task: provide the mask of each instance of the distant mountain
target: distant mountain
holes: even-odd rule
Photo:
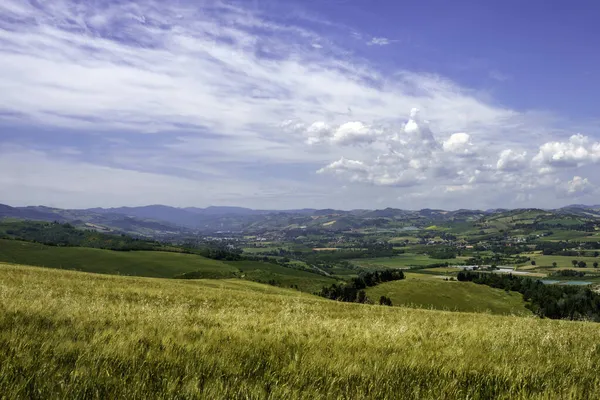
[[[0,204],[0,218],[14,218],[30,220],[51,221],[56,221],[63,222],[68,220],[59,214],[55,213],[53,209],[46,207],[24,207],[18,208]]]
[[[589,205],[577,204],[573,204],[571,205],[567,205],[567,206],[560,208],[563,209],[596,209],[600,208],[600,205]]]
[[[81,210],[74,210],[53,208],[42,206],[12,207],[0,204],[0,219],[7,218],[53,222],[67,222],[79,227],[106,232],[120,232],[143,236],[150,236],[155,237],[180,233],[188,230],[179,225],[168,222],[130,216],[123,214],[101,209]]]
[[[119,214],[137,218],[148,219],[159,221],[163,221],[185,227],[194,228],[199,224],[199,217],[196,213],[184,209],[161,205],[148,205],[150,206],[134,207],[130,207],[110,208],[106,209],[100,208],[89,209],[84,211],[105,214]]]
[[[262,215],[274,212],[275,211],[261,210],[255,210],[247,208],[240,207],[214,206],[210,206],[206,208],[189,207],[182,209],[199,215]]]
[[[205,233],[224,232],[247,232],[257,234],[272,231],[290,231],[299,229],[337,231],[371,228],[427,227],[433,225],[443,225],[457,222],[497,224],[500,228],[503,222],[493,222],[502,217],[510,217],[510,223],[524,221],[551,219],[555,216],[566,218],[574,217],[581,221],[600,218],[600,206],[571,205],[556,210],[524,209],[513,210],[499,209],[482,211],[464,209],[449,211],[436,209],[408,210],[389,208],[378,210],[354,210],[348,211],[331,209],[257,210],[241,207],[225,207],[213,206],[205,208],[190,207],[180,208],[162,205],[153,205],[137,207],[95,208],[80,210],[59,209],[42,206],[15,207],[0,204],[0,218],[11,218],[31,220],[68,222],[87,229],[118,232],[147,236],[160,237],[187,235],[199,232]]]

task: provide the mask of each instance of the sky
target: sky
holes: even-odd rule
[[[600,25],[596,24],[600,5],[593,1],[478,1],[474,0],[401,2],[390,0],[262,0],[232,1],[0,0],[0,203],[16,206],[41,205],[65,208],[111,207],[163,204],[179,207],[229,205],[263,209],[318,208],[406,208],[476,209],[536,207],[553,208],[575,203],[597,204],[600,156],[600,117],[597,104],[600,91]]]

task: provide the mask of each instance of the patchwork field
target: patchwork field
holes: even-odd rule
[[[600,332],[599,324],[519,317],[436,311],[333,302],[295,291],[238,280],[212,280],[188,281],[112,276],[2,264],[0,270],[0,392],[4,398],[124,398],[133,399],[162,398],[259,399],[265,398],[316,399],[418,398],[423,399],[471,398],[476,399],[587,399],[600,397],[600,376],[596,373],[600,360],[600,346],[593,340]]]

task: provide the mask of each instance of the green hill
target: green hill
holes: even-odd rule
[[[394,306],[402,305],[422,308],[454,311],[473,312],[484,312],[488,311],[494,314],[531,314],[531,312],[527,309],[520,293],[501,290],[469,282],[445,281],[437,277],[430,277],[426,275],[407,274],[409,279],[384,283],[366,290],[368,297],[376,301],[382,296],[390,297]]]
[[[99,273],[168,278],[194,271],[203,271],[203,277],[231,277],[236,268],[220,261],[209,259],[197,255],[152,251],[117,251],[80,247],[57,247],[28,242],[0,239],[0,261],[20,264],[31,265]]]
[[[288,287],[295,284],[300,290],[314,292],[337,281],[335,279],[312,273],[263,262],[243,261],[219,261],[196,255],[170,252],[146,251],[117,251],[80,247],[66,247],[48,246],[36,243],[0,239],[0,262],[47,267],[97,273],[166,278],[180,277],[187,278],[229,278],[236,277]]]
[[[600,361],[599,345],[593,340],[599,329],[595,323],[437,311],[343,303],[318,298],[301,292],[236,280],[208,280],[192,281],[113,276],[0,264],[0,393],[7,398],[100,398],[327,399],[419,398],[424,399],[545,399],[556,398],[583,399],[600,398],[600,379],[596,371]]]

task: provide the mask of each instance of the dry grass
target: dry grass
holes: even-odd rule
[[[169,280],[108,276],[0,264],[0,398],[120,398],[299,399],[424,398],[439,399],[600,398],[598,324],[363,305],[332,302],[297,292],[238,280],[185,282]]]

